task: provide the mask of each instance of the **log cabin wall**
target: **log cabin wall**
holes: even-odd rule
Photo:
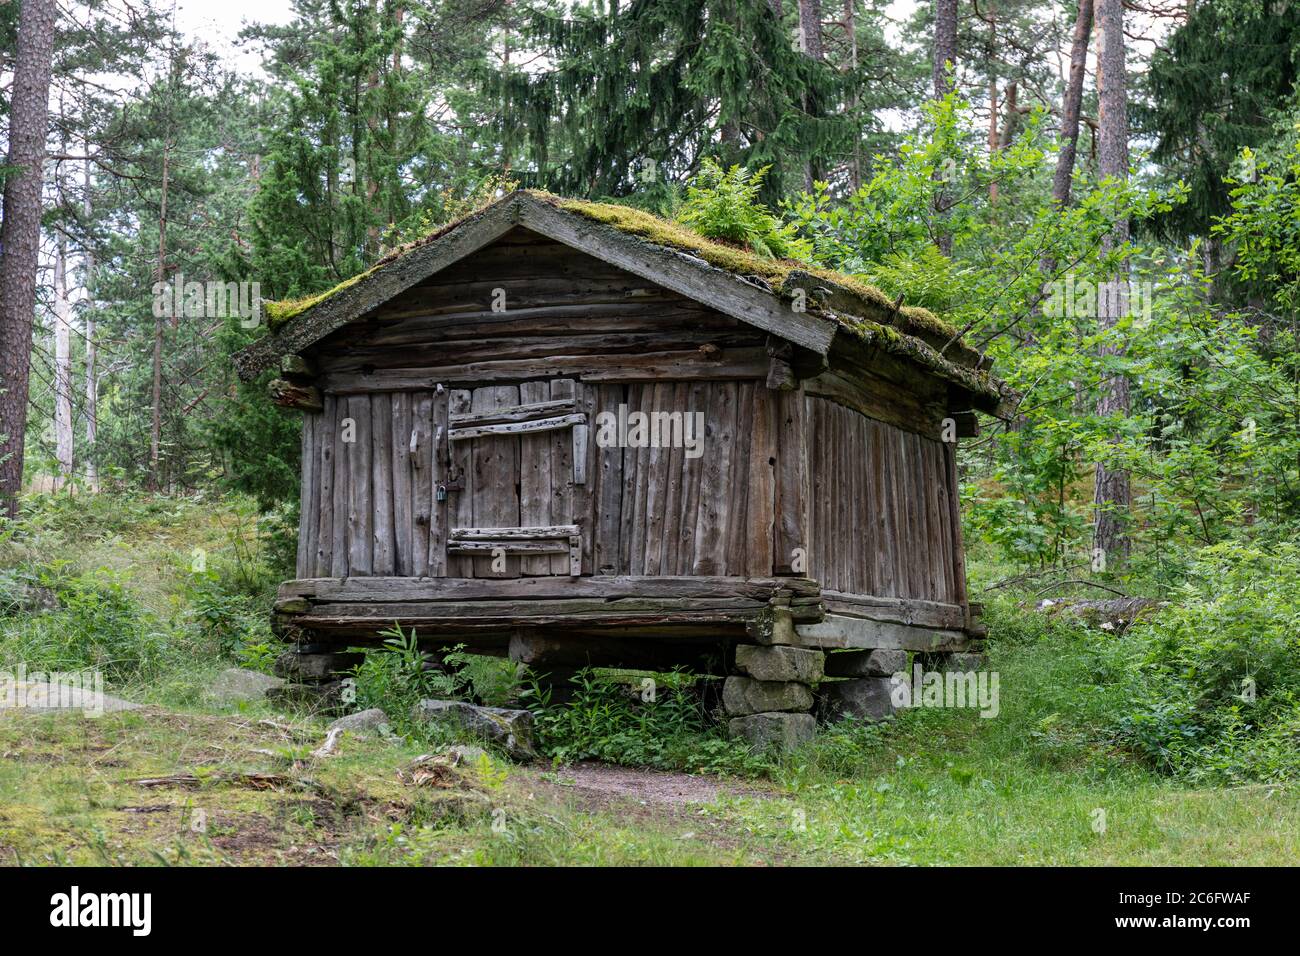
[[[941,410],[935,397],[876,376],[826,374],[795,392],[767,389],[767,336],[757,329],[560,244],[519,230],[434,276],[309,349],[324,395],[322,412],[306,415],[303,436],[303,493],[297,577],[520,577],[569,574],[569,557],[553,553],[510,554],[503,570],[494,570],[490,557],[450,550],[447,542],[453,530],[578,524],[582,575],[810,575],[832,591],[947,602],[959,600],[943,446],[908,429],[930,433]],[[703,455],[689,458],[683,448],[600,448],[596,438],[599,414],[632,411],[704,412]],[[570,429],[438,444],[456,418],[496,408],[571,401],[587,425],[581,447]]]
[[[493,569],[491,558],[449,553],[448,538],[458,528],[490,529],[578,524],[580,528],[582,574],[771,576],[791,549],[780,536],[798,541],[800,518],[783,528],[776,518],[782,458],[798,462],[801,447],[779,421],[779,411],[791,402],[758,381],[691,381],[589,385],[564,379],[459,389],[343,395],[325,394],[323,411],[305,416],[303,439],[303,492],[297,577],[408,576],[492,578],[570,574],[569,558],[556,555],[509,555],[503,569]],[[553,401],[571,395],[590,423],[580,445],[568,429],[452,442],[448,453],[462,480],[439,501],[438,486],[450,483],[435,438],[448,419],[494,400],[502,407]],[[598,437],[604,411],[616,422],[623,411],[701,413],[704,424],[697,457],[683,447],[601,447]],[[802,497],[792,490],[784,496],[797,503]]]
[[[812,529],[811,575],[828,591],[959,604],[963,599],[958,579],[954,511],[950,499],[948,449],[939,441],[868,417],[828,399],[810,395],[805,398],[811,486],[809,523]]]
[[[775,448],[751,476],[749,448],[776,441],[774,417],[779,399],[762,385],[768,362],[765,333],[549,239],[517,229],[497,243],[450,267],[319,343],[309,353],[321,376],[325,407],[304,424],[303,509],[298,576],[510,577],[570,573],[567,556],[510,554],[504,570],[493,571],[490,558],[448,552],[448,536],[454,529],[580,525],[582,574],[772,574]],[[458,415],[570,399],[586,420],[582,461],[572,430],[454,442],[442,458],[437,437]],[[700,458],[677,448],[600,448],[595,439],[600,412],[618,413],[620,404],[632,411],[703,412],[708,425]],[[756,414],[771,427],[749,428]],[[445,501],[437,501],[439,484],[448,486]],[[348,418],[354,442],[342,440]]]

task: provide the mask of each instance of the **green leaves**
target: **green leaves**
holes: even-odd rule
[[[714,159],[706,159],[699,175],[688,186],[685,200],[677,219],[705,237],[739,245],[767,258],[807,260],[812,253],[812,243],[798,237],[793,225],[784,225],[757,199],[769,166],[752,173],[744,167],[736,165],[725,171]]]

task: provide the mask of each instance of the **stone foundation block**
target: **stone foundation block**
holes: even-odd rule
[[[815,737],[816,721],[811,714],[802,713],[768,712],[730,719],[727,730],[732,737],[746,740],[754,748],[760,750],[776,749],[782,751],[790,751],[811,741]]]
[[[896,709],[891,698],[892,679],[887,677],[868,677],[825,683],[819,689],[822,700],[823,713],[828,720],[836,720],[848,715],[863,720],[877,721],[892,717]]]
[[[762,681],[747,677],[733,676],[726,678],[723,690],[723,701],[726,712],[732,716],[744,716],[775,711],[808,711],[813,703],[813,695],[810,689],[803,683]]]
[[[736,648],[736,666],[750,676],[761,681],[792,681],[808,684],[818,683],[824,677],[823,664],[826,655],[821,651],[784,646],[767,646],[741,645]]]
[[[885,649],[854,651],[828,654],[825,664],[826,676],[845,677],[889,676],[895,673],[908,671],[908,652],[903,650]]]

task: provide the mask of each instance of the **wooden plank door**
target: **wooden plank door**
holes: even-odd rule
[[[582,537],[575,486],[585,484],[587,417],[576,382],[568,379],[447,391],[445,442],[438,455],[445,464],[445,476],[435,487],[435,506],[445,517],[446,576],[485,578],[580,574],[582,569]]]

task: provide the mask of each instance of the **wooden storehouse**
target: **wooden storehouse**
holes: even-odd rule
[[[902,659],[897,651],[961,652],[979,632],[966,592],[954,456],[956,437],[974,433],[976,411],[996,413],[1002,396],[983,359],[940,320],[841,275],[764,259],[631,209],[518,191],[382,261],[367,273],[309,301],[267,304],[271,331],[235,357],[243,380],[280,370],[270,389],[280,404],[302,409],[302,492],[297,577],[281,586],[275,614],[278,632],[295,643],[298,676],[324,680],[345,661],[343,649],[371,642],[395,624],[414,630],[432,654],[451,645],[526,662],[548,674],[589,664],[666,670],[677,665],[728,675],[726,703],[743,733],[788,741],[809,733],[810,686],[829,687],[842,708],[868,712],[882,685],[881,664]]]

